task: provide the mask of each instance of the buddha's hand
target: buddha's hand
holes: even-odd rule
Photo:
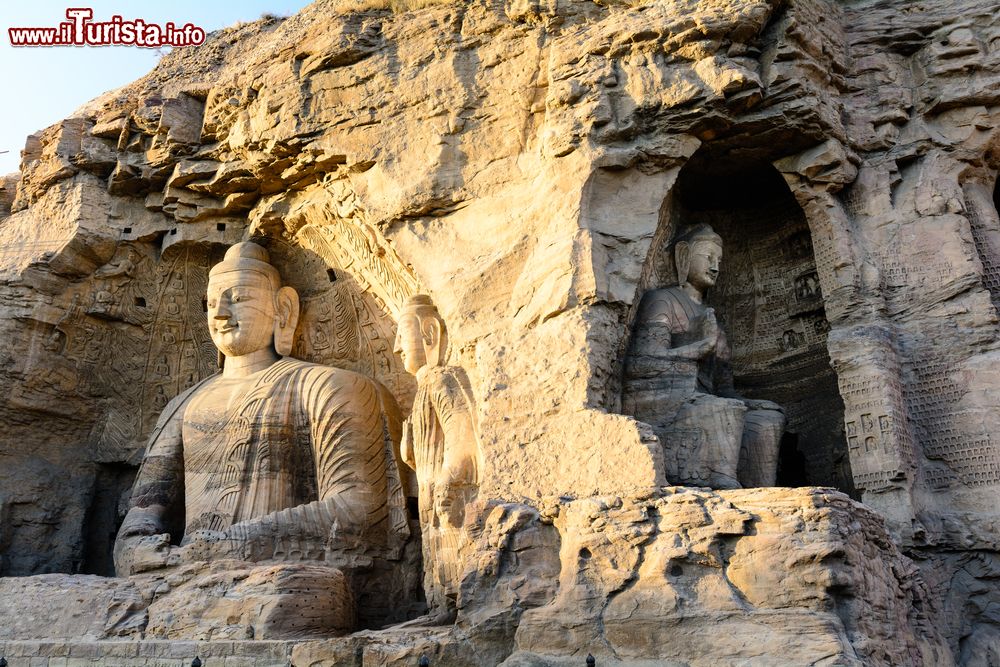
[[[771,401],[759,399],[744,399],[744,403],[750,410],[772,410],[784,413],[783,408],[778,404]]]
[[[174,565],[180,562],[179,550],[170,544],[170,537],[168,533],[152,535],[137,535],[118,542],[115,547],[115,558],[117,574],[121,576],[133,575]]]
[[[413,418],[409,417],[402,423],[402,430],[400,446],[400,452],[402,460],[406,465],[415,470],[416,465],[413,439],[414,441],[412,419]]]
[[[709,307],[699,319],[699,326],[701,334],[701,339],[698,344],[699,358],[713,354],[718,346],[719,336],[720,331],[714,309]]]
[[[466,505],[475,493],[476,487],[470,480],[469,475],[457,473],[443,478],[434,488],[434,511],[441,523],[446,523],[452,527],[459,528],[463,525]]]
[[[185,537],[180,548],[180,557],[186,562],[200,562],[218,559],[243,559],[245,542],[226,532],[202,529],[194,531]]]
[[[679,338],[688,341],[694,341],[661,351],[660,355],[665,359],[669,359],[681,361],[699,361],[716,354],[720,338],[720,331],[713,308],[706,308],[702,314],[692,319],[690,325],[688,333]],[[674,343],[678,342],[675,338]]]

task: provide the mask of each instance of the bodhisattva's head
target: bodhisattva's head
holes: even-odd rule
[[[410,297],[404,305],[399,322],[393,351],[399,354],[408,373],[415,374],[424,366],[442,366],[446,358],[448,338],[446,327],[436,307],[428,295],[419,294]]]
[[[207,294],[207,313],[209,330],[214,344],[227,357],[241,357],[273,346],[274,351],[281,356],[290,354],[299,312],[298,295],[292,287],[282,287],[278,272],[269,262],[269,255],[264,248],[252,242],[241,242],[228,249],[222,262],[215,265],[210,271]]]
[[[700,293],[715,285],[719,274],[719,265],[723,255],[721,238],[708,224],[697,224],[681,233],[675,241],[673,250],[677,271],[678,284],[682,286],[688,284]]]

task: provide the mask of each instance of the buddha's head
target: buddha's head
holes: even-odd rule
[[[721,237],[707,224],[697,224],[683,231],[674,241],[673,250],[679,285],[689,284],[701,293],[715,285],[719,274],[719,267],[723,254]]]
[[[290,354],[294,332],[299,312],[298,295],[292,287],[282,287],[278,272],[269,262],[269,255],[263,247],[251,242],[241,242],[229,248],[223,260],[212,268],[209,275],[207,295],[207,309],[208,325],[213,342],[223,355],[230,357],[243,356],[272,346],[279,355]]]
[[[409,298],[404,305],[398,325],[397,334],[394,345],[394,352],[399,354],[408,373],[415,374],[424,366],[439,366],[444,364],[447,350],[448,337],[444,322],[435,306],[428,295],[418,294]]]

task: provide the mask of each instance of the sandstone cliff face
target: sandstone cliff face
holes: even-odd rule
[[[402,14],[376,8],[355,12],[321,0],[289,20],[268,20],[216,33],[203,48],[175,51],[145,78],[88,104],[77,115],[28,139],[19,177],[0,184],[0,332],[8,343],[0,353],[0,476],[0,573],[110,572],[109,546],[147,434],[168,399],[214,371],[217,359],[203,317],[206,271],[225,246],[251,235],[261,237],[304,303],[295,355],[373,374],[408,408],[415,388],[392,350],[396,316],[407,295],[425,291],[437,302],[452,336],[452,358],[472,379],[486,455],[481,497],[543,505],[543,497],[650,494],[666,483],[651,430],[619,412],[621,367],[638,298],[664,281],[662,247],[684,221],[713,221],[740,262],[722,267],[733,283],[715,297],[734,347],[737,382],[744,393],[792,403],[784,483],[835,485],[883,515],[894,539],[919,565],[944,618],[943,632],[959,662],[978,665],[994,650],[1000,446],[991,440],[996,430],[1000,235],[996,188],[1000,65],[994,3],[812,0],[591,2],[500,0],[439,5]],[[917,629],[908,637],[886,637],[885,665],[915,651]],[[585,583],[570,577],[563,557],[560,596]],[[583,525],[562,534],[564,550],[587,534]],[[875,543],[883,539],[873,519],[859,525]],[[859,646],[858,632],[847,626],[838,642]],[[896,578],[902,591],[920,578],[909,570]],[[539,648],[519,633],[518,646],[526,656]],[[867,633],[918,621],[897,619]]]
[[[842,495],[806,490],[759,489],[713,493],[677,488],[656,499],[591,498],[563,505],[555,521],[562,536],[559,590],[552,603],[525,613],[517,630],[517,649],[509,664],[579,664],[580,647],[596,647],[601,659],[628,664],[657,660],[669,665],[770,664],[891,665],[952,664],[932,620],[934,600],[914,575],[915,566],[896,551],[875,514],[860,509]],[[891,628],[910,628],[898,634]]]

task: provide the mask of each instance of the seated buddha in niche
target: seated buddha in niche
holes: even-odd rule
[[[223,370],[176,397],[165,407],[151,437],[114,550],[117,574],[124,576],[180,563],[228,558],[251,563],[321,562],[329,568],[329,581],[315,581],[316,587],[341,587],[341,599],[353,596],[340,571],[366,565],[373,553],[384,555],[407,539],[407,522],[388,420],[398,419],[398,410],[388,393],[368,377],[349,371],[288,358],[299,312],[297,292],[284,285],[264,248],[246,241],[230,248],[222,261],[210,270],[206,315],[212,339],[224,359]],[[339,599],[337,608],[349,610],[334,620],[336,630],[350,630],[351,600]]]
[[[623,411],[653,426],[662,444],[668,481],[675,484],[727,488],[773,486],[776,478],[778,450],[786,421],[781,407],[769,401],[745,399],[735,392],[726,335],[720,328],[713,309],[705,303],[706,291],[716,284],[722,257],[722,239],[706,224],[689,227],[678,235],[671,248],[676,269],[676,285],[647,291],[640,301],[624,371]]]

